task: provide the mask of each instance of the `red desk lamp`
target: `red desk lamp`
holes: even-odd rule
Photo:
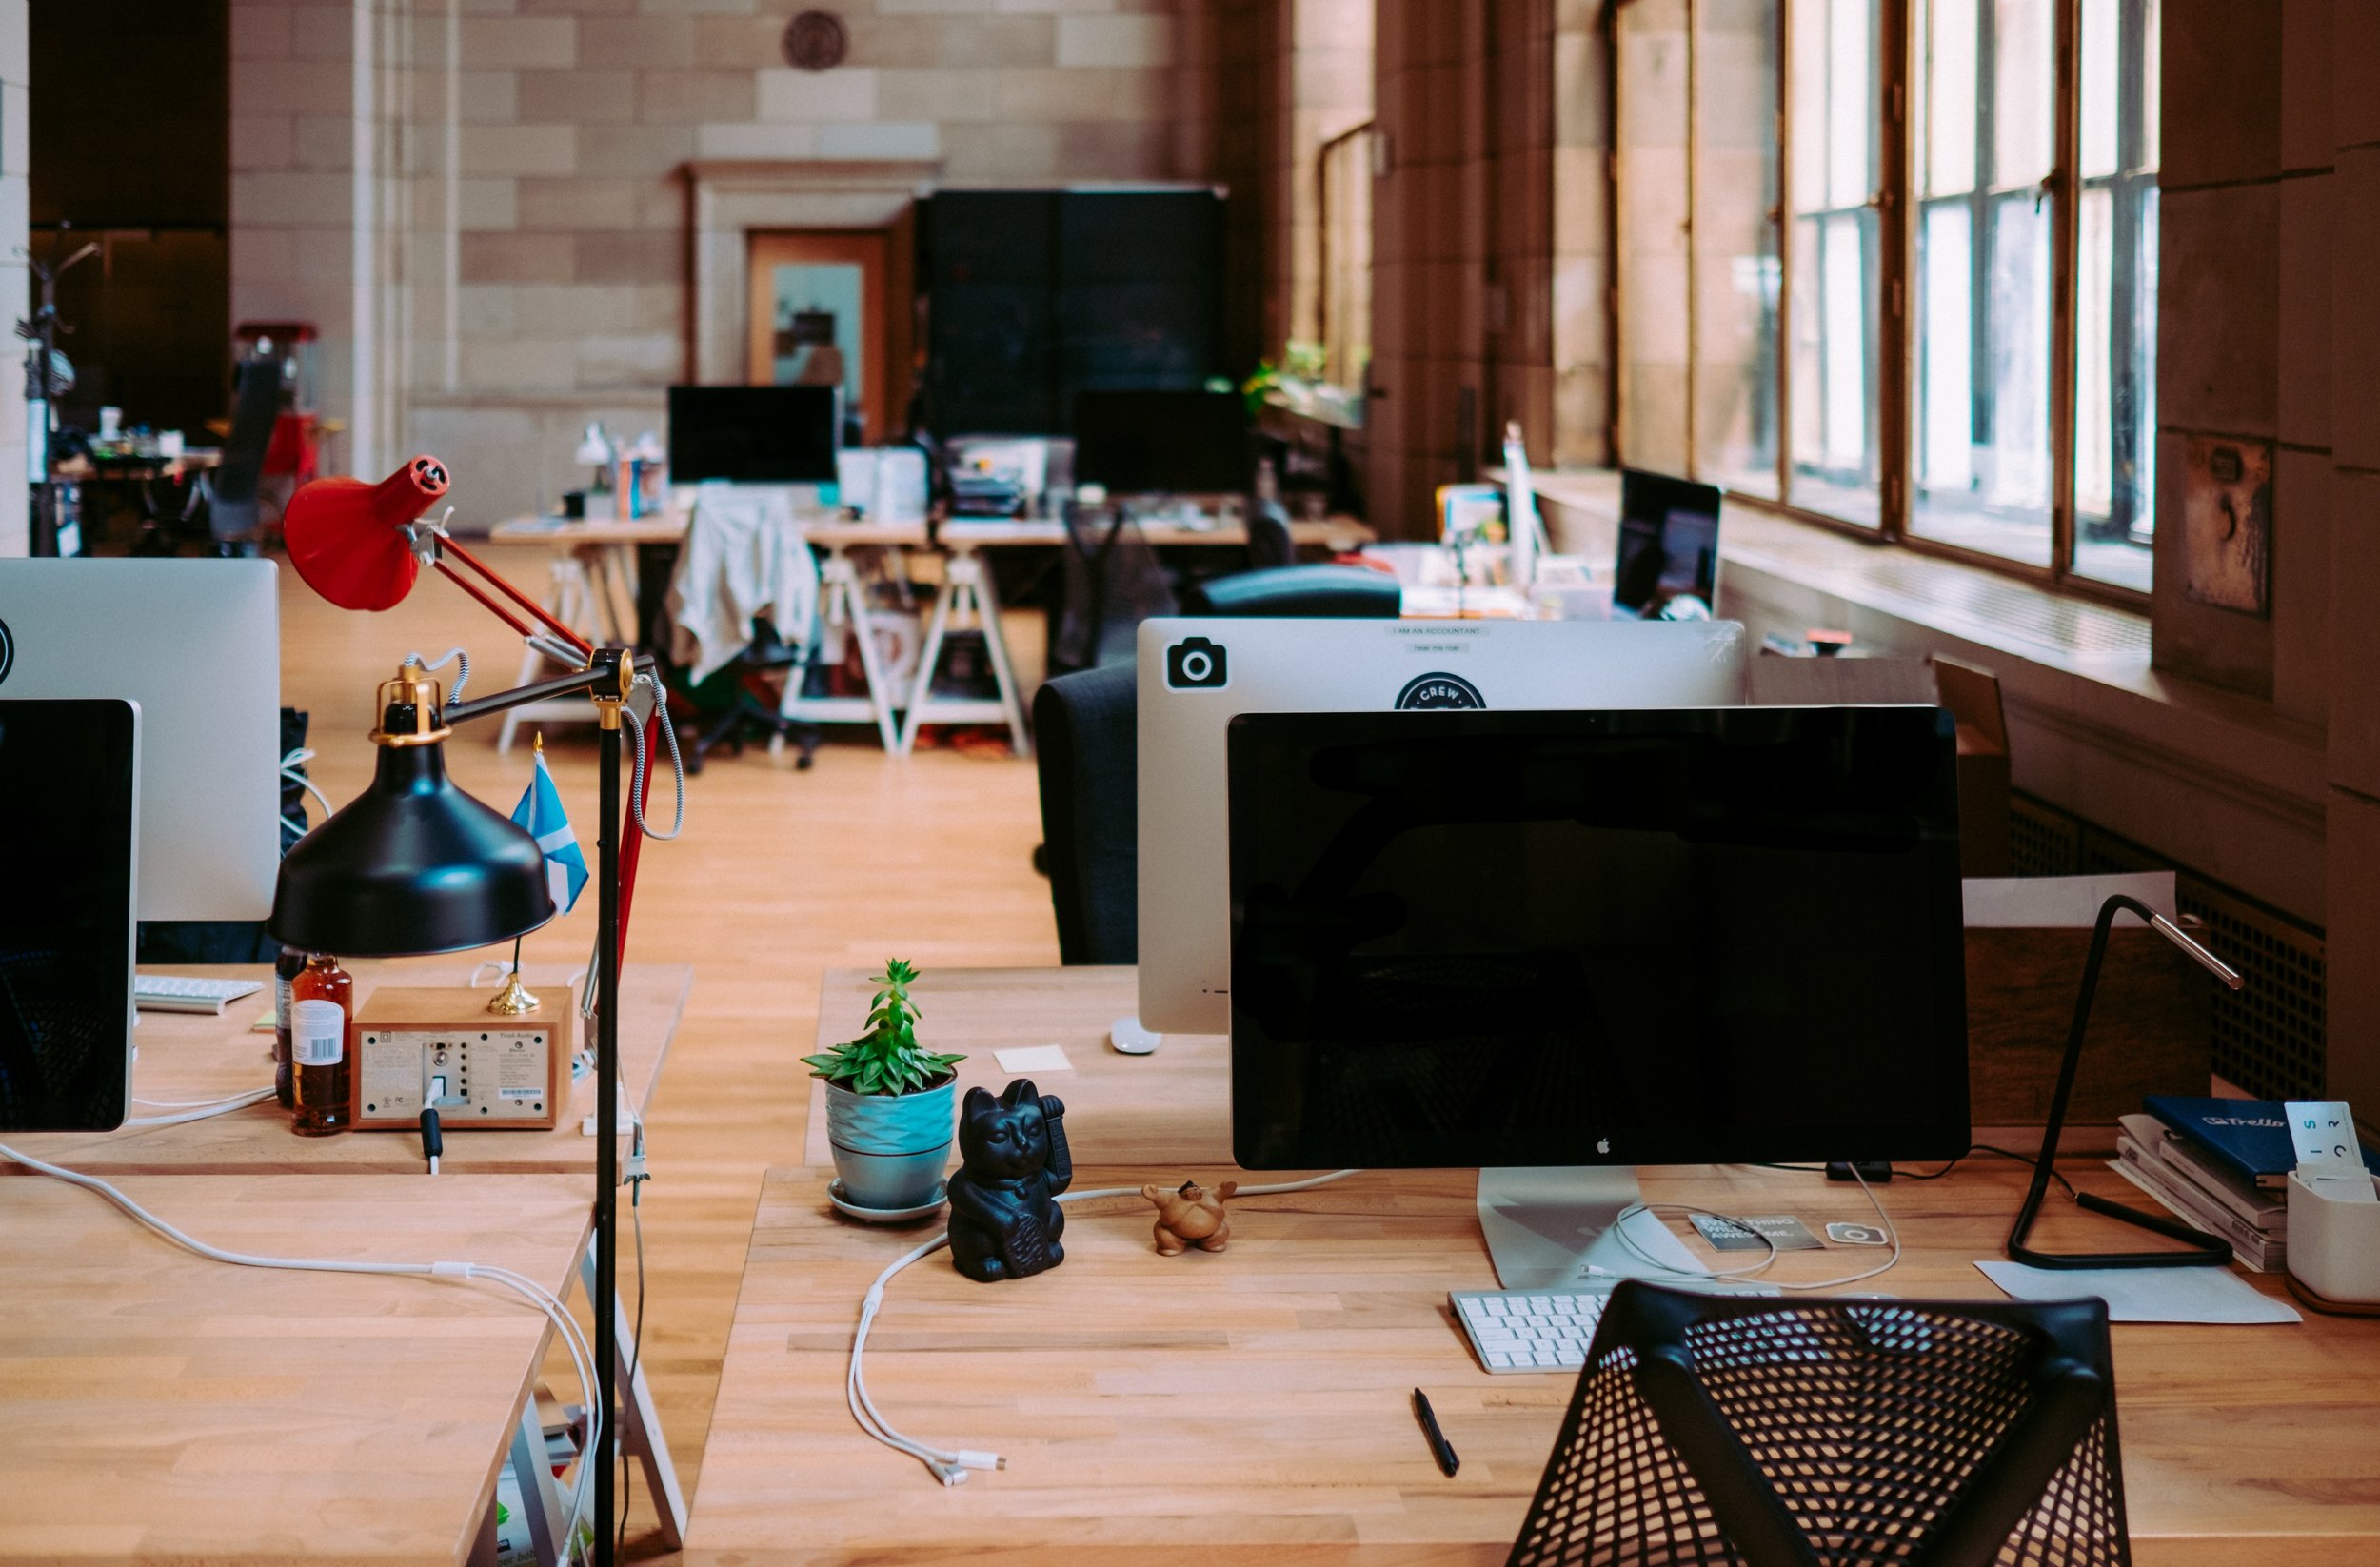
[[[509,940],[552,917],[540,851],[529,834],[457,787],[445,775],[442,745],[452,726],[536,701],[585,693],[596,703],[600,724],[599,925],[594,961],[598,1180],[592,1298],[600,1406],[585,1459],[594,1463],[595,1561],[609,1567],[615,1544],[613,1445],[617,1360],[618,987],[645,803],[623,853],[620,776],[623,716],[640,681],[651,684],[651,658],[624,648],[597,648],[464,548],[424,513],[448,490],[447,468],[434,457],[417,456],[376,485],[347,477],[318,480],[297,490],[285,510],[284,530],[293,569],[322,597],[345,609],[387,610],[407,596],[425,564],[446,577],[547,656],[576,671],[466,703],[441,704],[436,683],[408,666],[382,687],[377,776],[365,793],[301,839],[283,861],[269,930],[292,947],[376,956],[418,955]],[[643,727],[645,756],[665,714],[657,697]]]

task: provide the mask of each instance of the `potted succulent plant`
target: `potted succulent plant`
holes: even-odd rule
[[[867,1032],[828,1051],[802,1059],[826,1084],[828,1129],[844,1201],[849,1207],[880,1213],[901,1213],[926,1207],[938,1200],[955,1128],[955,1066],[964,1056],[931,1052],[919,1043],[914,1027],[920,1012],[908,994],[919,974],[914,964],[896,959],[888,961],[871,1003]]]

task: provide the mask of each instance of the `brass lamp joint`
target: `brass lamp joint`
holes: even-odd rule
[[[448,738],[450,730],[444,721],[443,691],[438,682],[417,666],[402,666],[395,677],[379,684],[376,709],[381,719],[369,732],[369,739],[383,747],[404,747],[437,744]],[[392,732],[381,727],[391,705],[411,705],[415,715],[415,727],[408,732]]]

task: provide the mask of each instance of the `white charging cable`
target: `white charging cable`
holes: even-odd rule
[[[580,1382],[584,1407],[588,1413],[590,1438],[582,1455],[581,1473],[574,1485],[565,1540],[574,1539],[592,1498],[593,1464],[609,1460],[609,1438],[598,1394],[594,1353],[576,1320],[557,1294],[514,1270],[491,1264],[446,1260],[426,1262],[271,1258],[228,1251],[198,1240],[144,1207],[104,1180],[32,1158],[6,1144],[0,1144],[0,1158],[31,1171],[96,1193],[159,1236],[201,1257],[227,1264],[278,1270],[374,1275],[457,1278],[496,1283],[526,1299],[546,1316],[567,1348]]]
[[[163,1115],[130,1118],[123,1123],[124,1129],[142,1129],[168,1126],[204,1120],[236,1111],[274,1097],[275,1089],[268,1086],[207,1101],[152,1101],[136,1098],[131,1101],[137,1107],[170,1112]]]
[[[1689,1204],[1662,1202],[1637,1202],[1623,1208],[1613,1230],[1623,1245],[1647,1265],[1676,1278],[1723,1279],[1754,1277],[1766,1271],[1781,1255],[1774,1240],[1737,1217]],[[1737,1269],[1677,1269],[1652,1256],[1629,1235],[1625,1222],[1636,1213],[1682,1212],[1714,1219],[1758,1238],[1768,1249],[1761,1260]],[[1887,1237],[1891,1251],[1885,1260],[1873,1268],[1834,1279],[1803,1282],[1770,1281],[1780,1291],[1813,1291],[1834,1289],[1869,1279],[1891,1270],[1901,1260],[1901,1245],[1896,1229],[1873,1187],[1854,1165],[1852,1175],[1869,1200]]]
[[[470,676],[469,659],[465,649],[458,646],[450,648],[435,662],[426,662],[419,652],[408,652],[402,661],[405,666],[418,668],[426,673],[433,673],[450,664],[458,664],[458,675],[446,699],[446,705],[449,707],[460,705]]]
[[[845,1398],[856,1422],[875,1440],[918,1459],[947,1487],[962,1483],[970,1470],[1005,1468],[1005,1458],[989,1451],[945,1449],[913,1439],[895,1429],[877,1410],[864,1380],[863,1357],[870,1329],[883,1305],[886,1286],[901,1271],[948,1245],[948,1230],[903,1254],[882,1271],[863,1296],[847,1367]],[[1301,1192],[1346,1179],[1361,1172],[1346,1169],[1296,1181],[1238,1187],[1234,1200]],[[1055,1199],[1060,1205],[1140,1194],[1138,1186],[1067,1192]]]

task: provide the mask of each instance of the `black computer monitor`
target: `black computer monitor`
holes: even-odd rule
[[[132,703],[111,699],[0,700],[0,1132],[106,1131],[120,1126],[128,1114],[130,1087],[136,808],[138,798],[138,710]]]
[[[1970,1137],[1954,725],[1948,712],[1929,707],[1740,708],[1681,710],[1240,715],[1228,738],[1233,942],[1230,982],[1234,1155],[1248,1168],[1602,1166],[1752,1161],[1935,1160],[1963,1155]]]
[[[1247,416],[1243,400],[1234,392],[1131,390],[1080,393],[1074,406],[1075,482],[1100,485],[1115,495],[1245,493],[1251,482]]]
[[[668,465],[671,483],[686,485],[714,481],[759,484],[830,483],[836,481],[840,393],[837,387],[807,386],[719,387],[677,386],[668,390]]]
[[[1662,614],[1673,599],[1690,595],[1706,611],[1715,611],[1721,491],[1716,486],[1641,470],[1622,470],[1621,511],[1616,560],[1614,602],[1616,615],[1650,618]]]

